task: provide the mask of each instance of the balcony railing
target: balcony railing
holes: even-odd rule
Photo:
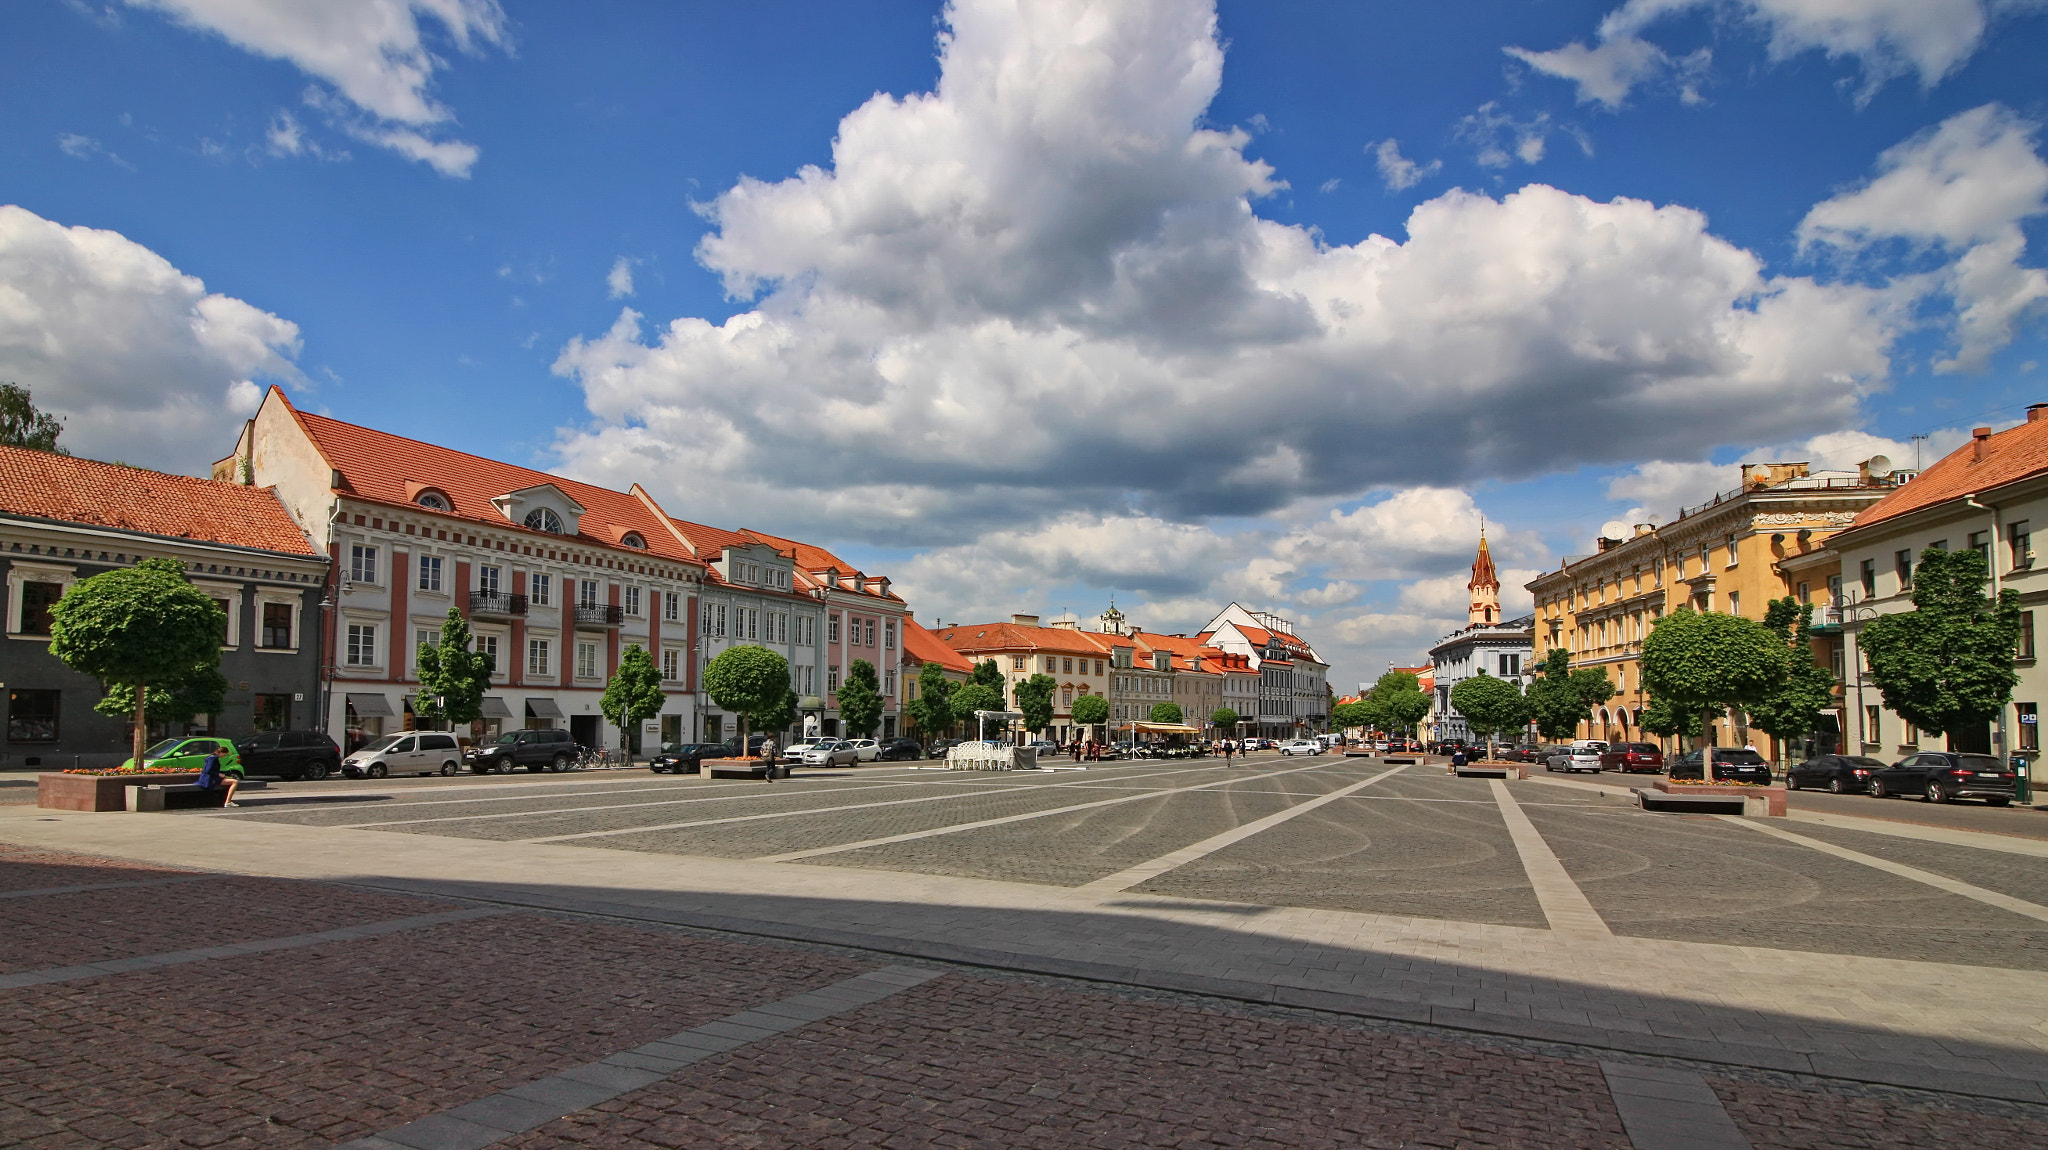
[[[623,608],[615,605],[589,605],[575,607],[573,611],[573,625],[578,628],[598,629],[620,626],[623,620]]]
[[[528,613],[528,596],[485,592],[471,592],[469,600],[470,613],[475,614],[506,616],[523,616]]]

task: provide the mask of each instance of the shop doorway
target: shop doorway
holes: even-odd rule
[[[569,718],[571,737],[579,746],[589,749],[600,747],[600,717],[593,715],[576,715]]]

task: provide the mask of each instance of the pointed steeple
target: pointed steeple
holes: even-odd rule
[[[1468,587],[1471,593],[1468,622],[1472,624],[1493,624],[1501,621],[1499,592],[1501,586],[1485,535],[1482,523],[1481,536]]]

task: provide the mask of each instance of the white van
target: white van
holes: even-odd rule
[[[381,778],[391,774],[435,774],[452,777],[460,770],[462,756],[455,735],[447,733],[423,732],[404,732],[374,740],[351,754],[342,762],[342,771],[349,778]]]

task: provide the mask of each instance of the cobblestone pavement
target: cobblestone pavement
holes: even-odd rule
[[[1613,1052],[1174,993],[926,963],[941,976],[869,1005],[737,1045],[585,1109],[566,1102],[552,1119],[497,1142],[516,1147],[1393,1147],[1633,1148],[1600,1070]],[[858,950],[578,916],[522,912],[358,940],[0,992],[0,1144],[25,1150],[326,1147],[416,1122],[671,1034],[872,972],[895,961]],[[82,929],[62,896],[25,893],[78,882],[156,882],[181,872],[43,850],[0,850],[0,888],[23,893],[8,933],[34,933],[53,962],[102,954],[115,936],[140,953],[251,940],[251,931],[428,914],[451,903],[313,882],[209,876],[194,882],[130,888],[127,901],[93,912],[118,924],[118,934]],[[1998,1148],[2048,1144],[2048,1108],[1645,1057],[1640,1064],[1704,1077],[1753,1147]],[[244,908],[239,918],[224,911],[224,889]]]

